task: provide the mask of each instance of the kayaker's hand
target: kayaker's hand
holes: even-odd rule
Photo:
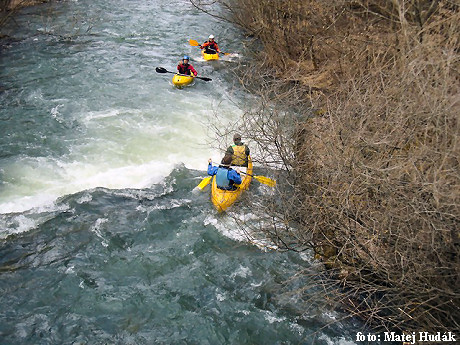
[[[239,175],[240,173],[241,172],[239,168],[235,168],[237,169],[235,170]]]

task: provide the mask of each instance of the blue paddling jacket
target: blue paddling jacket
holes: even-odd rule
[[[209,163],[207,173],[212,176],[216,174],[216,183],[218,188],[226,190],[234,190],[234,184],[241,184],[242,180],[239,174],[234,170],[229,167],[225,167],[221,166],[217,167],[213,167],[211,163]]]

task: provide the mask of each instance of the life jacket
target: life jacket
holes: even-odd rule
[[[232,145],[233,150],[232,165],[242,166],[246,165],[247,161],[246,149],[246,145],[242,144],[243,145],[234,145],[236,144]]]
[[[205,41],[204,44],[208,43],[208,44],[205,48],[205,52],[208,53],[208,52],[212,54],[216,54],[217,52],[218,46],[216,42],[215,41],[213,42]]]
[[[216,183],[219,188],[224,189],[230,189],[232,184],[228,177],[227,177],[229,169],[219,167],[216,173]]]
[[[191,74],[190,64],[185,65],[182,63],[178,65],[179,69],[180,70],[178,70],[180,74],[192,75]]]

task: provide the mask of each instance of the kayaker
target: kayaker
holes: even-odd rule
[[[248,157],[250,153],[250,150],[248,146],[241,141],[241,135],[237,133],[233,136],[233,138],[234,144],[228,147],[226,154],[230,154],[232,157],[231,165],[237,166],[248,167]]]
[[[201,49],[205,49],[205,53],[209,54],[213,54],[220,53],[220,52],[219,48],[217,44],[214,40],[214,35],[210,35],[209,37],[209,41],[206,41],[201,45],[200,46]]]
[[[177,69],[180,75],[181,74],[188,75],[192,75],[197,76],[197,72],[196,71],[190,63],[189,65],[189,56],[185,55],[183,58],[183,60],[178,64]]]
[[[219,167],[213,166],[211,157],[208,161],[208,168],[207,173],[212,176],[216,174],[216,181],[218,189],[229,190],[236,190],[238,187],[234,184],[241,184],[242,182],[239,169],[233,170],[230,166],[232,159],[232,155],[226,154],[223,158]]]

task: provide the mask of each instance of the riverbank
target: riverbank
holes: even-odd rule
[[[404,331],[451,331],[459,333],[460,295],[457,288],[460,271],[460,240],[458,233],[460,203],[459,120],[459,54],[458,49],[459,7],[448,1],[399,1],[342,2],[297,0],[262,2],[255,0],[238,0],[221,3],[232,11],[232,20],[254,38],[253,66],[243,68],[241,81],[261,98],[260,104],[247,112],[243,126],[260,148],[267,151],[264,164],[286,168],[291,192],[279,195],[277,200],[265,200],[266,207],[277,219],[275,228],[266,231],[280,246],[295,249],[312,246],[331,274],[323,286],[332,301],[336,301],[353,315],[359,315],[373,326]],[[295,229],[285,224],[296,223]]]

